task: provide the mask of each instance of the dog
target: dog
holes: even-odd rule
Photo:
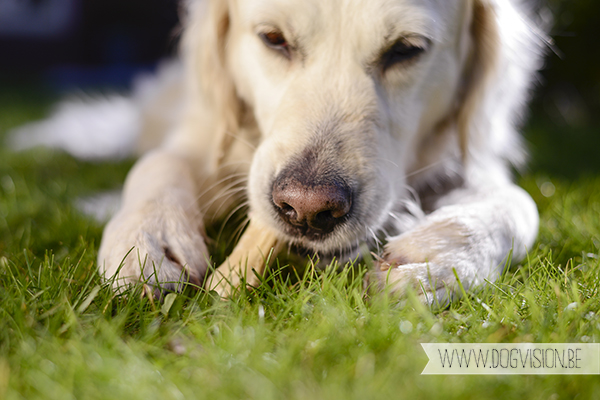
[[[160,95],[150,103],[161,112],[178,103],[182,112],[168,124],[156,122],[155,112],[145,112],[145,130],[162,130],[166,139],[137,162],[125,181],[122,205],[104,229],[98,260],[100,271],[118,287],[138,281],[176,291],[186,282],[202,286],[211,269],[204,231],[205,221],[235,207],[248,206],[250,218],[271,231],[277,240],[326,260],[335,258],[344,262],[383,246],[366,278],[371,289],[403,294],[409,287],[415,288],[425,303],[444,302],[497,279],[508,261],[521,262],[536,240],[539,220],[536,204],[528,194],[512,182],[511,169],[523,165],[525,154],[517,129],[524,113],[532,80],[540,65],[544,38],[517,0],[188,0],[181,45],[182,70],[168,90],[177,98]]]

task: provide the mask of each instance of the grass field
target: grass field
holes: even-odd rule
[[[290,280],[276,274],[254,293],[243,293],[226,304],[200,292],[170,295],[162,305],[141,296],[139,288],[123,295],[115,294],[99,280],[95,262],[102,226],[78,212],[72,199],[120,186],[132,162],[94,164],[81,162],[56,152],[41,149],[15,155],[0,147],[0,399],[371,399],[431,398],[440,399],[591,399],[600,396],[599,376],[420,376],[427,359],[419,343],[428,342],[586,342],[600,342],[600,174],[592,161],[600,147],[596,137],[540,123],[527,128],[534,157],[531,170],[518,179],[538,203],[542,218],[539,241],[526,262],[506,272],[498,283],[451,305],[447,310],[433,312],[409,296],[400,304],[391,304],[383,297],[364,299],[360,281],[366,267],[358,265],[344,273],[320,272],[296,264],[300,279]],[[8,128],[42,116],[52,98],[24,88],[0,91],[0,140]]]

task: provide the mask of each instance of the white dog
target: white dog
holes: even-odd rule
[[[189,1],[182,45],[183,70],[176,85],[185,107],[163,143],[138,161],[126,180],[122,207],[105,228],[99,256],[100,269],[109,277],[116,275],[116,284],[144,280],[177,291],[183,279],[201,285],[209,270],[209,256],[205,242],[203,220],[238,204],[248,204],[252,221],[258,221],[282,241],[316,253],[322,258],[354,259],[365,244],[386,243],[369,278],[373,287],[389,286],[401,294],[408,284],[419,289],[425,302],[444,301],[457,292],[456,275],[466,290],[498,278],[512,250],[512,261],[521,261],[538,236],[538,211],[530,196],[511,182],[511,166],[521,164],[525,156],[515,127],[523,111],[531,79],[539,65],[541,36],[525,17],[516,0],[214,0],[209,2]],[[152,103],[155,110],[168,108],[173,101],[159,98]],[[150,130],[163,127],[162,123],[145,121]]]

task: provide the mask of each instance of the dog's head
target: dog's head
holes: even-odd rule
[[[205,93],[223,123],[221,130],[236,132],[249,118],[242,116],[248,113],[262,135],[249,175],[248,193],[252,215],[276,229],[287,240],[324,253],[353,247],[387,225],[410,189],[443,170],[452,162],[436,163],[450,159],[464,174],[464,161],[475,154],[493,164],[510,157],[502,140],[515,140],[512,130],[513,114],[525,91],[528,74],[536,66],[523,62],[515,68],[510,52],[524,48],[514,36],[532,36],[522,18],[508,1],[472,0],[216,0],[209,4],[201,54]],[[417,175],[418,170],[431,167],[432,173]]]

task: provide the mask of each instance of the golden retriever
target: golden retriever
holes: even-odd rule
[[[173,87],[184,107],[174,126],[164,127],[152,112],[144,112],[146,130],[166,130],[165,142],[139,159],[126,180],[121,208],[105,228],[99,255],[100,270],[117,285],[141,281],[177,291],[185,280],[201,286],[210,270],[203,221],[237,205],[247,205],[254,230],[243,246],[248,250],[263,228],[267,238],[260,251],[277,242],[317,254],[323,260],[335,257],[343,262],[354,259],[368,246],[375,251],[381,241],[385,244],[367,278],[372,288],[388,288],[401,294],[408,285],[418,288],[424,302],[447,301],[458,293],[456,275],[467,290],[497,279],[511,253],[513,263],[522,260],[537,237],[539,215],[531,196],[511,182],[511,168],[523,163],[524,154],[516,127],[522,115],[532,77],[540,64],[541,36],[514,0],[188,0],[181,51],[183,70]],[[157,97],[153,109],[170,108],[174,100]],[[238,276],[243,273],[242,265],[228,268]]]

